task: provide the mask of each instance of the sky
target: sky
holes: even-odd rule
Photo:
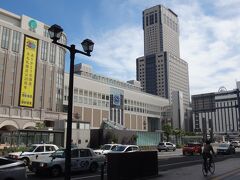
[[[19,15],[23,14],[49,25],[56,24],[60,25],[64,30],[67,35],[69,45],[74,44],[80,49],[82,40],[88,38],[95,42],[93,54],[90,58],[82,55],[77,55],[75,63],[83,63],[92,65],[94,73],[110,77],[119,80],[124,81],[136,79],[136,58],[144,55],[142,20],[142,11],[147,8],[160,4],[171,9],[178,15],[180,26],[180,58],[185,60],[188,64],[189,70],[190,95],[213,92],[217,92],[220,87],[224,86],[228,90],[236,88],[236,81],[240,81],[240,0],[139,0],[38,0],[0,0],[0,7],[15,14]],[[66,71],[69,71],[69,56],[66,56]]]

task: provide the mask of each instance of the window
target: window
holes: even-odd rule
[[[11,30],[9,28],[3,27],[2,32],[2,36],[1,47],[4,49],[8,49],[9,47],[10,34]]]
[[[16,31],[13,31],[12,47],[12,51],[17,52],[19,52],[20,42],[21,33]]]
[[[71,151],[71,158],[77,158],[78,156],[78,149],[75,149]]]
[[[150,25],[154,24],[154,15],[152,13],[150,16]]]
[[[42,41],[41,52],[41,59],[47,61],[48,51],[48,42],[44,41]]]
[[[50,55],[49,59],[50,63],[55,63],[56,53],[56,45],[54,44],[50,44]]]
[[[126,150],[126,152],[132,151],[132,147],[128,147]]]
[[[41,146],[37,147],[38,148],[34,151],[37,152],[44,152],[44,146]]]
[[[46,37],[50,37],[48,30],[49,29],[44,29],[44,36]]]
[[[146,16],[146,26],[148,26],[148,16]]]
[[[52,146],[45,146],[46,151],[55,151],[55,148]]]
[[[91,155],[90,151],[87,149],[81,149],[79,150],[80,152],[80,157],[90,157]]]
[[[157,13],[155,13],[155,23],[157,23]]]
[[[65,50],[63,48],[59,48],[59,64],[58,64],[60,68],[64,68],[65,54]]]

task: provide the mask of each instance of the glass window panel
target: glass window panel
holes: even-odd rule
[[[82,95],[83,95],[83,90],[81,89],[79,89],[79,94]]]
[[[56,45],[51,43],[50,46],[50,54],[49,59],[50,63],[55,63],[56,53]]]
[[[42,41],[41,52],[41,59],[47,61],[48,51],[48,42],[44,41]]]
[[[17,52],[19,52],[20,42],[21,33],[16,31],[13,31],[12,46],[12,51]]]
[[[9,28],[3,27],[2,30],[2,36],[1,47],[5,49],[8,49],[9,47],[10,34],[11,30]]]

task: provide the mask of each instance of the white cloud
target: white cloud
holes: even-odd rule
[[[180,26],[180,40],[181,58],[187,61],[189,65],[190,90],[192,94],[216,92],[220,86],[224,86],[228,89],[232,89],[236,87],[235,80],[240,80],[239,74],[240,60],[238,53],[240,50],[240,16],[238,12],[240,5],[239,0],[233,0],[227,1],[223,0],[210,2],[199,0],[192,1],[188,0],[180,1],[174,0],[163,2],[164,6],[171,8],[179,16]],[[95,72],[124,81],[136,78],[136,58],[144,54],[143,47],[143,35],[142,24],[132,25],[129,24],[101,34],[96,41],[94,53],[92,58],[103,70],[102,72],[98,70]],[[125,2],[118,6],[124,11],[125,10],[127,15],[123,18],[133,13],[134,8],[143,10],[159,3],[157,0],[148,1],[136,0],[131,0],[129,7]]]
[[[100,37],[96,41],[93,57],[92,57],[95,62],[100,66],[104,67],[104,71],[99,73],[124,81],[132,79],[136,79],[136,58],[143,55],[143,38],[142,29],[135,27],[121,27],[112,31],[106,32]]]
[[[210,15],[205,13],[198,3],[193,6],[182,5],[180,9],[179,15],[181,30],[180,44],[181,50],[182,58],[187,60],[189,65],[190,85],[191,94],[211,92],[216,92],[220,86],[224,86],[228,89],[232,89],[236,87],[235,80],[239,78],[239,70],[240,64],[237,59],[239,59],[238,51],[239,51],[239,32],[240,25],[235,22],[240,22],[240,17],[236,16],[232,19],[223,19],[220,17]]]

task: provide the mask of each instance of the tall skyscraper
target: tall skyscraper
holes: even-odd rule
[[[136,62],[137,72],[137,80],[140,81],[144,91],[153,94],[158,95],[162,97],[168,98],[171,104],[174,103],[174,99],[182,99],[183,102],[178,104],[183,104],[183,107],[178,107],[179,110],[182,109],[186,110],[189,105],[190,98],[189,91],[189,86],[188,63],[181,59],[180,60],[179,40],[179,25],[178,16],[171,10],[161,5],[157,5],[143,11],[143,19],[144,41],[144,56],[137,58]],[[177,128],[185,128],[175,122],[183,122],[182,115],[173,115],[173,126]],[[173,98],[173,92],[178,92],[174,94],[183,94],[182,98]],[[179,111],[177,110],[172,109],[172,113]],[[172,108],[176,108],[176,106],[172,106]]]

